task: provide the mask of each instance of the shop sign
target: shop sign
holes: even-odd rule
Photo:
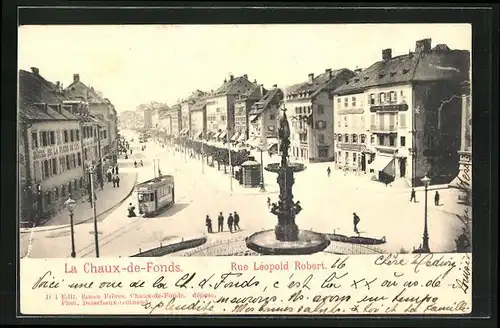
[[[382,112],[380,111],[388,112],[407,111],[408,109],[408,105],[406,104],[397,104],[393,105],[387,105],[371,106],[370,108],[370,112]]]
[[[361,144],[353,144],[345,143],[342,143],[338,144],[338,146],[341,150],[354,151],[361,152],[365,150],[366,148],[366,146]]]

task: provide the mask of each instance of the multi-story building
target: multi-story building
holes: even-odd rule
[[[144,124],[143,128],[148,130],[153,128],[153,110],[150,108],[145,108],[143,111],[144,120]]]
[[[169,112],[170,116],[170,133],[171,137],[176,138],[180,137],[180,133],[182,129],[181,107],[181,105],[180,104],[176,104],[171,107],[171,108]]]
[[[334,70],[326,69],[325,72],[315,78],[314,73],[309,74],[308,81],[294,85],[286,90],[285,103],[291,123],[291,155],[296,158],[310,162],[319,162],[330,161],[334,159],[333,120],[333,102],[331,92],[351,78],[355,75],[351,70],[345,69]]]
[[[80,120],[78,116],[71,113],[64,104],[65,98],[63,90],[59,86],[44,79],[37,68],[32,68],[32,72],[21,70],[19,76],[19,128],[22,151],[19,161],[21,200],[21,221],[38,221],[53,214],[61,209],[69,194],[76,197],[85,193],[83,164],[82,155]]]
[[[415,51],[404,55],[392,57],[392,49],[383,49],[382,59],[358,74],[335,90],[336,100],[335,104],[342,108],[345,101],[350,102],[353,97],[364,99],[364,113],[369,113],[369,124],[364,123],[367,128],[365,141],[369,140],[368,150],[373,154],[361,158],[361,162],[366,159],[365,166],[381,180],[386,182],[401,178],[413,186],[421,185],[421,178],[427,173],[432,179],[432,183],[437,184],[449,183],[458,173],[458,141],[460,136],[461,96],[468,88],[470,60],[470,52],[462,50],[451,50],[445,45],[438,45],[431,49],[431,39],[417,40]],[[346,119],[339,114],[337,118],[342,126],[344,120],[350,121],[357,113],[345,113]],[[345,159],[338,156],[337,163],[341,163]],[[357,129],[358,139],[357,145],[361,138]]]
[[[191,130],[191,111],[194,105],[196,104],[197,100],[206,95],[206,93],[200,90],[195,90],[188,98],[180,100],[181,112],[181,116],[182,126],[181,135],[188,137],[193,137],[193,133]]]
[[[103,97],[101,93],[86,85],[80,80],[80,74],[73,74],[73,81],[64,91],[66,97],[70,100],[84,100],[88,105],[89,112],[100,119],[106,126],[105,130],[107,131],[103,149],[101,155],[103,159],[108,159],[114,162],[117,160],[117,149],[118,123],[116,109],[109,99]]]
[[[125,128],[131,129],[135,129],[144,125],[143,121],[144,119],[142,112],[134,111],[122,111],[124,112],[120,112],[120,114],[118,118],[120,124]]]
[[[191,109],[191,115],[190,113],[191,123],[190,128],[192,135],[195,139],[199,139],[205,136],[207,130],[206,107],[206,99],[203,97],[198,99]]]
[[[249,120],[249,136],[253,137],[260,142],[265,138],[267,147],[270,148],[277,142],[278,134],[278,121],[280,114],[280,106],[282,103],[284,96],[282,90],[277,87],[275,84],[272,89],[267,91],[261,99],[253,105],[249,113],[248,122]]]
[[[254,85],[252,88],[240,95],[235,99],[234,108],[234,132],[231,141],[236,141],[241,138],[243,140],[247,140],[249,136],[249,113],[251,110],[253,105],[262,98],[262,96],[268,91],[261,85]]]
[[[216,139],[227,140],[228,137],[231,138],[234,132],[234,106],[236,98],[240,95],[254,88],[255,84],[249,81],[247,76],[245,73],[243,76],[235,77],[231,74],[229,80],[224,80],[224,84],[214,92],[207,95],[206,100],[207,133],[208,133]]]

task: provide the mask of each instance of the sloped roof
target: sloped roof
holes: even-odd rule
[[[205,109],[206,107],[206,98],[201,98],[195,103],[191,109],[191,111],[200,111]]]
[[[293,95],[306,92],[307,96],[300,99],[305,99],[314,97],[320,92],[326,88],[330,88],[335,89],[336,85],[343,79],[348,79],[355,75],[352,71],[345,68],[334,70],[330,72],[325,72],[321,74],[313,79],[312,84],[308,81],[296,84],[291,86],[286,89],[288,95]]]
[[[249,114],[254,115],[258,115],[262,113],[269,105],[273,100],[276,100],[281,101],[283,98],[283,94],[282,90],[278,88],[274,88],[274,89],[269,90],[260,100],[253,105],[249,113]]]
[[[89,87],[82,82],[78,79],[77,81],[73,81],[69,86],[65,88],[65,92],[68,98],[75,99],[80,99],[82,98],[91,103],[110,103],[108,100],[100,96],[94,89]]]
[[[252,83],[252,87],[251,87],[246,91],[240,94],[236,100],[238,103],[238,101],[255,100],[259,100],[262,96],[261,88],[259,85],[253,84]],[[264,92],[266,91],[264,88]]]
[[[180,111],[181,110],[181,106],[180,104],[176,104],[174,105],[170,108],[170,112]]]
[[[429,81],[458,78],[468,78],[469,60],[470,52],[463,50],[451,50],[445,45],[439,45],[427,52],[422,51],[417,53],[411,53],[376,62],[365,70],[359,73],[354,77],[339,87],[333,93],[340,94],[361,90],[367,88],[376,86],[414,81]]]
[[[67,100],[62,92],[57,91],[56,85],[46,80],[40,75],[23,70],[19,70],[19,104],[20,108],[25,108],[35,103],[41,103],[60,104],[62,101]]]
[[[253,88],[254,84],[248,80],[245,76],[236,77],[231,80],[227,81],[214,92],[211,96],[232,95],[237,95],[242,94]]]

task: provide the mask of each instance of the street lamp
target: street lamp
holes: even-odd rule
[[[73,218],[74,214],[74,210],[76,206],[76,201],[72,199],[71,194],[64,204],[67,209],[69,213],[70,218],[71,236],[71,257],[74,258],[76,257],[75,247],[74,234],[74,223]]]
[[[428,187],[430,183],[431,179],[425,174],[424,178],[421,179],[425,187],[425,202],[424,207],[425,205],[424,216],[424,225],[423,240],[422,251],[425,253],[430,253],[429,242],[428,230],[427,221],[428,217],[427,212],[427,205]]]
[[[260,190],[261,192],[265,192],[266,191],[265,187],[264,178],[263,159],[263,153],[264,143],[261,143],[260,148],[260,163],[261,161],[260,170]]]

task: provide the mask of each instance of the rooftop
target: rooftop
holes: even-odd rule
[[[391,56],[392,49],[387,49],[383,50],[383,59],[375,63],[349,80],[335,90],[334,94],[345,94],[365,89],[370,87],[414,81],[432,81],[454,79],[468,79],[469,75],[470,57],[469,51],[463,50],[451,50],[446,44],[440,44],[431,49],[430,45],[431,39],[417,41],[416,51],[407,54],[394,57]]]
[[[250,110],[249,114],[254,115],[258,115],[262,113],[269,105],[273,100],[279,101],[280,102],[283,98],[283,94],[282,90],[276,87],[267,92],[260,100],[253,105],[251,110]]]
[[[216,90],[211,94],[208,95],[208,97],[211,97],[227,95],[238,95],[246,93],[249,90],[253,88],[255,84],[249,81],[246,75],[238,76],[240,77],[234,77],[232,74],[228,80],[224,80],[224,83]]]
[[[330,89],[334,89],[342,82],[349,79],[356,74],[351,71],[342,67],[342,69],[334,70],[328,69],[323,73],[316,77],[315,78],[313,73],[309,74],[309,80],[301,83],[295,84],[287,88],[286,91],[287,97],[294,97],[298,95],[303,95],[300,99],[304,99],[311,98],[317,95],[318,93],[327,88]]]

